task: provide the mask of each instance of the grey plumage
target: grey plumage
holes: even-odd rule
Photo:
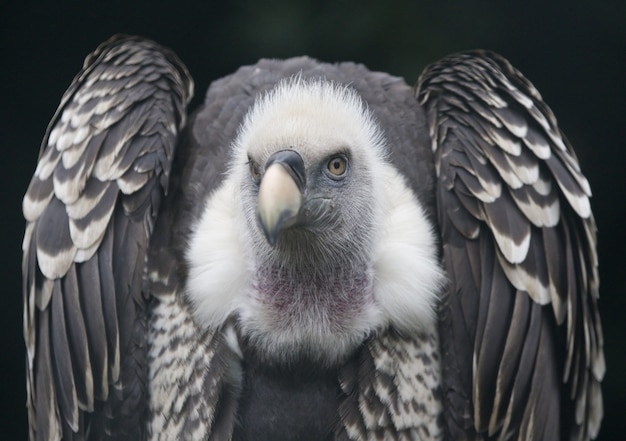
[[[185,66],[167,49],[136,37],[114,37],[93,53],[64,96],[42,143],[39,163],[24,200],[24,332],[27,350],[30,439],[238,439],[333,439],[588,439],[596,437],[602,416],[601,381],[604,373],[603,342],[597,306],[598,280],[594,221],[589,206],[590,188],[554,116],[531,84],[502,57],[482,51],[452,55],[424,69],[414,92],[402,80],[352,63],[326,64],[304,57],[282,61],[262,60],[212,84],[201,107],[186,121],[186,108],[194,87]],[[269,248],[253,214],[255,189],[237,156],[248,138],[270,145],[279,125],[267,135],[253,135],[255,112],[267,115],[273,93],[279,110],[296,92],[316,87],[331,100],[357,100],[347,108],[364,119],[353,127],[374,129],[380,156],[347,141],[341,150],[363,189],[372,184],[371,199],[406,203],[414,217],[423,212],[424,226],[411,231],[439,237],[440,247],[420,244],[435,272],[421,275],[426,291],[437,297],[437,321],[417,323],[390,313],[397,289],[385,282],[404,266],[376,242],[389,233],[375,233],[379,222],[391,228],[386,214],[376,215],[376,203],[366,204],[350,238],[355,249],[342,248],[337,233],[300,232],[302,217]],[[293,252],[287,239],[302,248],[280,267],[262,266],[250,285],[261,291],[266,284],[278,296],[276,277],[291,273],[323,292],[304,290],[339,330],[331,334],[339,349],[326,348],[337,357],[321,355],[306,326],[292,329],[291,353],[276,357],[271,348],[278,342],[261,336],[249,315],[264,310],[218,303],[200,304],[194,283],[207,283],[193,258],[206,222],[226,228],[210,237],[238,248],[237,259],[258,253],[269,257],[245,262],[269,262]],[[328,191],[324,180],[312,171],[320,155],[294,134],[301,145],[275,146],[299,151],[307,177],[304,192]],[[360,207],[357,191],[350,200],[334,198],[329,205],[306,205],[323,211],[332,206],[333,231],[342,229],[343,215]],[[367,331],[361,334],[332,317],[353,317],[342,309],[348,304],[360,312],[362,295],[374,295],[355,319]],[[247,161],[257,161],[262,175],[272,147],[249,147]],[[225,271],[239,268],[226,246],[211,244]],[[333,264],[328,258],[329,247],[317,248],[310,234],[337,239]],[[310,274],[282,272],[285,266],[313,263],[319,268]],[[248,287],[243,269],[230,282]],[[331,310],[324,304],[335,291],[339,296]],[[374,156],[380,164],[360,161],[358,154]],[[290,306],[304,317],[309,310],[300,303]],[[319,122],[310,133],[324,135],[325,123]],[[439,266],[445,271],[446,285],[442,286]]]

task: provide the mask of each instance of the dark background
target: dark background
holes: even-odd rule
[[[0,7],[0,128],[2,208],[5,215],[1,237],[3,291],[0,295],[1,392],[0,427],[2,439],[26,439],[24,356],[20,267],[22,233],[21,200],[35,166],[40,141],[63,93],[80,68],[84,57],[111,34],[122,32],[147,36],[173,48],[187,65],[196,81],[195,106],[199,103],[211,81],[229,73],[241,65],[255,63],[260,57],[285,57],[306,54],[328,61],[352,60],[403,77],[412,85],[425,65],[449,53],[479,47],[493,49],[505,56],[535,84],[558,118],[559,123],[575,147],[583,169],[591,183],[594,194],[592,202],[599,229],[601,300],[608,370],[604,382],[605,419],[599,440],[622,440],[626,439],[626,326],[625,253],[626,191],[624,137],[626,90],[626,4],[623,0],[603,1],[518,2],[404,1],[273,1],[203,2],[163,1],[144,2],[116,1],[52,1],[45,3],[4,1]]]

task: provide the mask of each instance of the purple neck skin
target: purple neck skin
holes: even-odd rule
[[[341,323],[348,323],[361,312],[364,307],[373,301],[373,282],[371,273],[366,267],[357,272],[347,272],[337,269],[331,272],[317,273],[308,273],[273,267],[260,271],[254,285],[258,301],[276,313],[278,323],[287,326],[295,326],[298,319],[304,315],[316,314],[320,320],[324,320],[324,324],[339,332]]]

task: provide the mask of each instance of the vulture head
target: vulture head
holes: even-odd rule
[[[225,183],[209,197],[202,218],[191,237],[187,258],[190,268],[187,293],[194,307],[196,321],[207,327],[220,327],[231,317],[235,319],[239,345],[254,349],[256,355],[271,363],[288,363],[297,360],[309,360],[331,366],[340,363],[371,335],[389,326],[401,332],[417,332],[434,327],[434,308],[443,277],[439,266],[433,231],[417,199],[387,159],[388,150],[383,133],[357,93],[351,89],[325,80],[307,80],[297,77],[284,81],[257,100],[247,114],[233,143],[232,158]]]

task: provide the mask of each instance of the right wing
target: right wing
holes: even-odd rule
[[[193,83],[185,67],[172,52],[144,39],[117,35],[103,44],[86,59],[84,67],[67,90],[43,140],[38,165],[23,201],[23,212],[27,222],[23,246],[24,333],[27,350],[27,386],[30,439],[46,440],[71,439],[141,439],[144,435],[144,415],[146,407],[146,319],[145,264],[149,241],[162,196],[167,190],[170,169],[179,129],[185,123],[185,108],[193,92]]]

